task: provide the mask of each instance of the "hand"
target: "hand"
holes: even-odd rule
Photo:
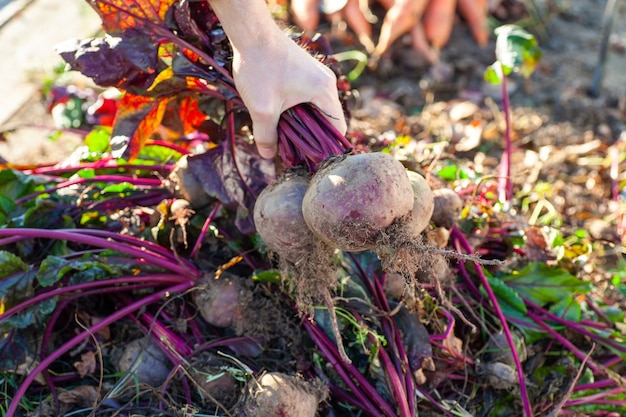
[[[347,127],[342,107],[338,97],[336,76],[330,69],[316,59],[281,32],[274,40],[263,39],[257,46],[246,52],[235,49],[234,54],[233,69],[235,84],[251,116],[254,137],[260,156],[271,159],[276,153],[277,143],[277,125],[281,113],[299,103],[311,103],[321,110],[340,133],[345,134]]]
[[[361,42],[374,57],[380,57],[387,51],[393,42],[406,33],[410,33],[413,48],[419,52],[430,62],[436,62],[438,58],[438,52],[448,41],[450,36],[457,11],[468,24],[477,43],[482,46],[488,42],[487,21],[487,0],[378,0],[387,10],[379,36],[378,44],[374,48],[371,44],[371,25],[365,17],[364,11],[359,7],[359,0],[345,0],[345,7],[329,16],[331,20],[339,18],[345,20],[358,37]],[[295,23],[306,31],[314,31],[317,27],[319,21],[318,0],[292,0],[292,13]]]
[[[254,139],[260,155],[265,158],[273,158],[277,151],[277,127],[280,116],[284,111],[301,103],[311,103],[320,109],[341,134],[345,134],[347,127],[337,88],[337,79],[333,72],[290,39],[277,25],[263,0],[209,0],[212,7],[230,40],[233,50],[233,70],[234,80],[238,91],[251,116]]]
[[[413,48],[418,51],[431,62],[438,61],[438,52],[448,41],[451,34],[456,10],[470,27],[473,36],[479,45],[484,46],[488,40],[487,23],[488,5],[486,0],[380,0],[388,9],[384,19],[378,43],[374,54],[380,56],[390,47],[393,42],[405,33],[411,34]]]
[[[373,53],[375,46],[372,39],[372,26],[361,7],[360,0],[327,0],[322,2],[322,11],[327,15],[329,20],[336,26],[338,22],[345,21],[357,37],[359,41],[365,48],[368,53]],[[290,9],[293,20],[298,27],[306,32],[311,33],[317,30],[319,23],[320,15],[319,0],[292,0]]]

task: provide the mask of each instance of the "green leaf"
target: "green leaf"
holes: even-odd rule
[[[0,195],[12,201],[34,192],[39,184],[44,184],[48,182],[34,175],[27,175],[18,171],[9,169],[0,171]]]
[[[175,162],[179,160],[181,156],[180,152],[177,151],[164,146],[152,145],[150,144],[143,147],[140,152],[137,158],[139,160],[147,160],[152,161],[157,163],[170,162]]]
[[[562,300],[568,297],[589,292],[591,289],[591,284],[581,280],[562,269],[557,267],[552,267],[540,262],[535,262],[530,264],[521,271],[517,271],[509,275],[500,277],[507,285],[515,290],[518,295],[542,307],[548,304],[558,303]]]
[[[87,259],[74,260],[70,261],[64,258],[56,256],[49,256],[42,262],[37,274],[37,279],[42,286],[46,287],[54,285],[58,281],[71,274],[71,280],[70,284],[85,282],[90,282],[110,277],[115,273],[114,269],[104,263],[97,260]]]
[[[438,171],[437,175],[443,179],[449,181],[453,181],[459,179],[469,179],[469,175],[458,166],[456,165],[452,165],[443,168]]]
[[[582,315],[582,309],[580,304],[578,303],[573,295],[569,295],[551,306],[550,305],[549,311],[554,314],[560,317],[569,321],[576,322],[580,322]]]
[[[272,269],[273,270],[264,270],[255,272],[252,277],[253,281],[266,282],[278,284],[280,283],[280,272]]]
[[[75,174],[75,175],[79,177],[80,178],[90,179],[95,177],[96,173],[95,169],[91,168],[84,168],[80,170]]]
[[[484,79],[488,82],[492,84],[500,84],[505,75],[509,74],[504,74],[502,65],[497,62],[487,67],[484,74]]]
[[[102,189],[101,193],[104,194],[110,193],[121,194],[125,194],[131,191],[133,191],[137,188],[131,183],[127,182],[121,182],[123,183],[113,184],[109,185]]]
[[[109,142],[111,135],[111,127],[99,126],[91,130],[87,135],[84,140],[85,145],[88,147],[89,151],[93,153],[102,154],[110,151]]]
[[[501,64],[505,75],[513,71],[519,72],[526,77],[530,76],[540,59],[542,54],[533,35],[516,25],[504,25],[495,29],[495,33],[497,37],[495,53],[497,62]]]
[[[42,324],[45,320],[54,310],[58,301],[58,296],[55,296],[31,306],[28,307],[11,316],[0,321],[0,335],[14,329],[23,329],[34,324]]]
[[[0,279],[3,279],[19,273],[27,272],[29,269],[28,265],[22,261],[23,260],[9,252],[5,251],[0,251]]]
[[[525,314],[527,313],[527,308],[524,302],[516,292],[512,288],[508,286],[501,280],[497,278],[488,278],[489,285],[498,299],[502,300],[517,310]]]
[[[615,305],[609,305],[605,306],[601,306],[600,309],[613,323],[623,323],[626,315],[623,309]]]

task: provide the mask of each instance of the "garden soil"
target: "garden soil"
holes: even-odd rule
[[[534,34],[544,55],[529,80],[514,74],[508,81],[508,90],[511,98],[514,154],[512,174],[518,190],[529,193],[542,181],[552,184],[552,201],[557,211],[573,229],[583,227],[592,232],[594,237],[614,241],[616,230],[616,204],[612,202],[608,150],[624,136],[626,116],[626,6],[618,2],[607,47],[607,58],[596,98],[589,94],[600,57],[605,3],[594,0],[540,1],[521,3],[504,0],[493,11],[490,23],[493,28],[501,22],[521,24]],[[449,158],[468,162],[479,171],[493,173],[503,149],[503,118],[500,87],[485,84],[482,73],[495,59],[495,35],[486,47],[480,48],[475,44],[462,21],[455,25],[450,42],[441,52],[441,63],[429,65],[410,49],[408,39],[400,39],[375,68],[368,68],[352,84],[355,92],[349,102],[352,114],[351,129],[355,136],[371,142],[389,140],[405,135],[423,139],[426,143],[443,144],[443,153],[425,153],[421,165],[429,162],[429,158]],[[80,136],[67,134],[53,143],[48,137],[53,123],[39,91],[45,73],[55,64],[51,56],[52,44],[40,45],[43,69],[33,65],[27,68],[29,84],[18,83],[4,93],[4,100],[13,93],[22,97],[25,89],[29,93],[26,101],[8,117],[0,121],[4,134],[0,143],[0,157],[13,164],[53,163],[63,161],[80,142]],[[74,11],[82,22],[69,37],[84,37],[97,31],[95,13],[81,6]],[[332,38],[335,51],[358,48],[358,44],[348,35]],[[35,0],[22,14],[26,17],[48,9],[47,0]],[[10,22],[0,29],[0,37],[11,40],[20,29],[27,36],[25,27],[12,29]],[[347,60],[341,64],[347,73],[355,64]],[[46,30],[55,31],[64,20],[57,16],[58,21]],[[76,74],[77,83],[89,83]]]

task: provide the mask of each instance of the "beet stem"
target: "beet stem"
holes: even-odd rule
[[[193,285],[193,281],[188,281],[159,291],[120,309],[89,328],[75,336],[58,348],[48,356],[40,361],[40,363],[27,375],[22,383],[16,391],[11,401],[7,410],[6,415],[12,416],[17,415],[19,404],[38,374],[44,370],[49,368],[52,363],[74,347],[93,334],[119,320],[129,314],[142,308],[147,305],[161,300],[169,294],[174,294],[185,291]]]

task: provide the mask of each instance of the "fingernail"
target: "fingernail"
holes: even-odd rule
[[[269,159],[273,159],[276,154],[276,148],[270,147],[258,147],[257,149],[259,154],[262,158]]]

